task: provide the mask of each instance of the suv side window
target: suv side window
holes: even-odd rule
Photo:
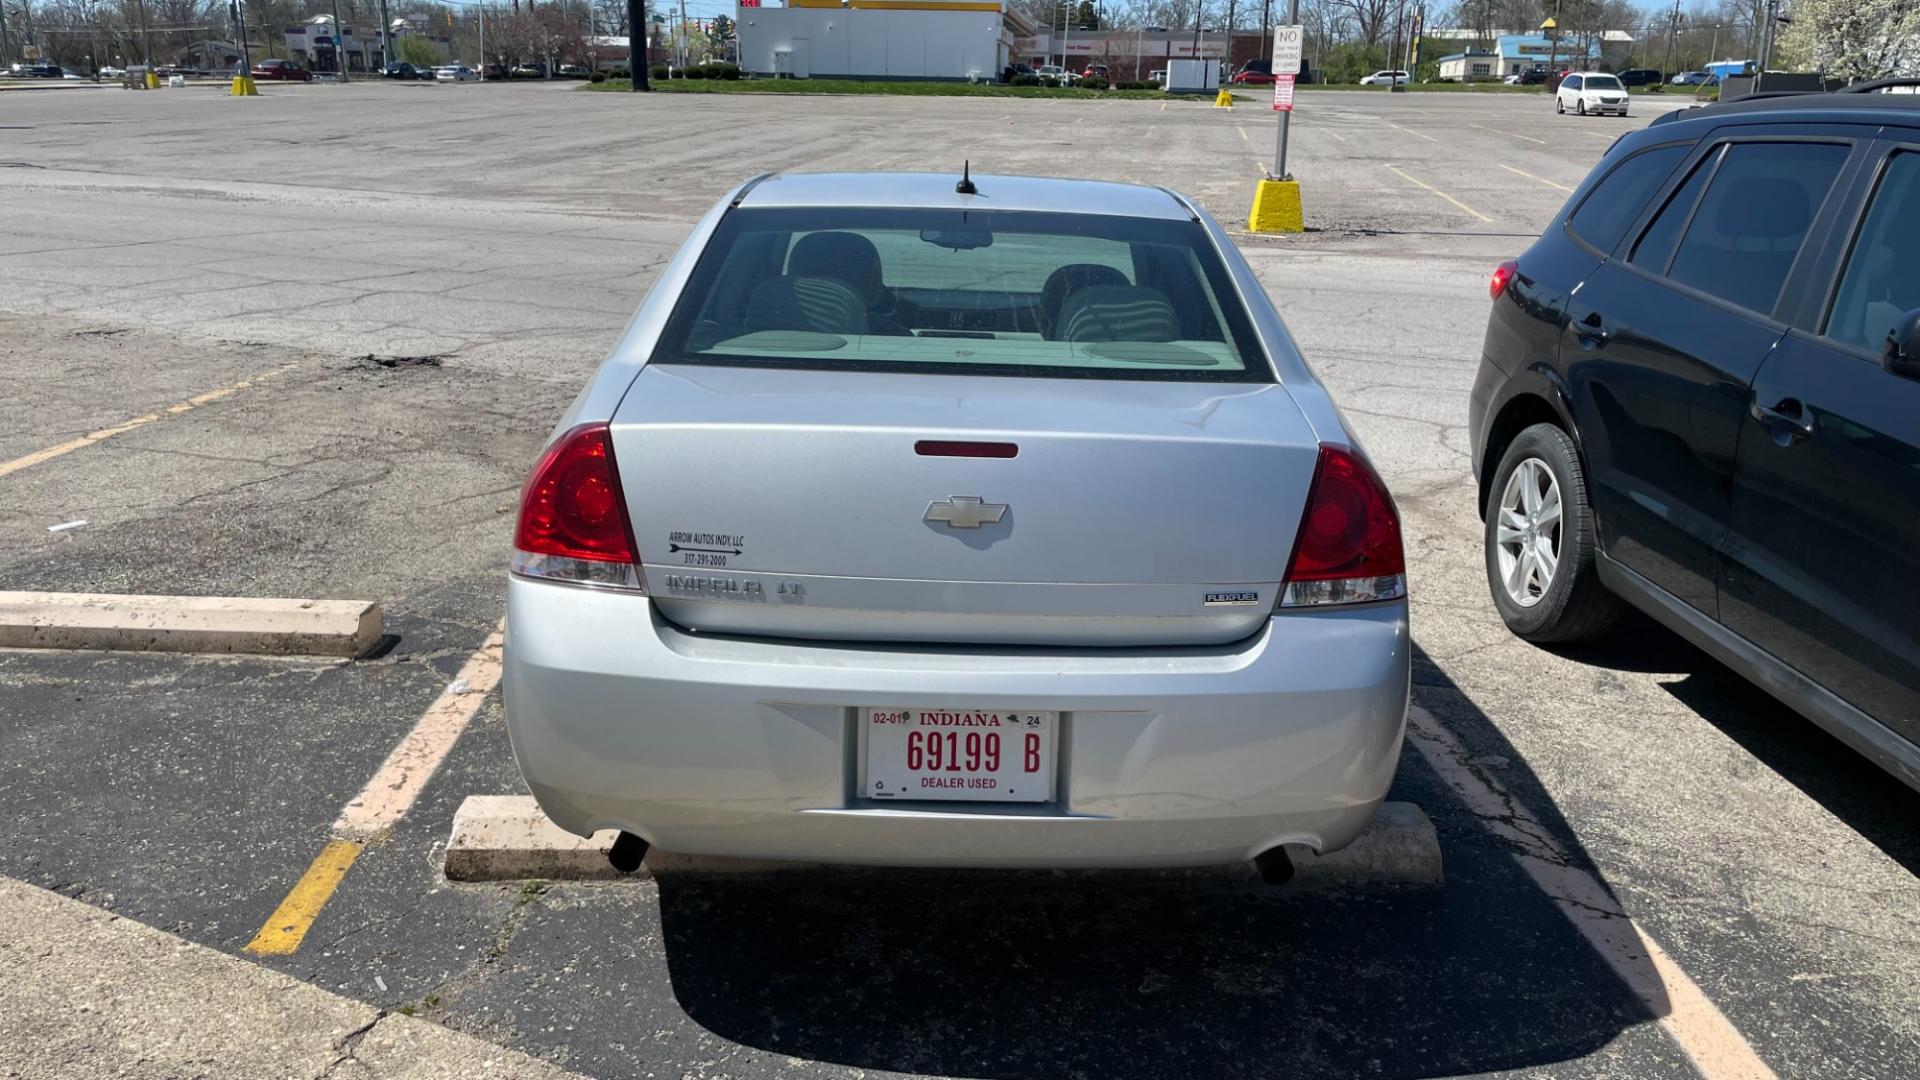
[[[1653,273],[1664,274],[1682,232],[1685,228],[1708,177],[1712,175],[1722,151],[1716,149],[1701,159],[1687,179],[1674,193],[1635,243],[1628,261]]]
[[[1668,268],[1668,278],[1758,313],[1771,313],[1812,222],[1851,151],[1850,145],[1826,143],[1758,142],[1731,144],[1707,187]]]
[[[1825,329],[1827,337],[1878,353],[1888,333],[1906,312],[1920,307],[1920,153],[1902,152],[1892,156],[1882,174],[1850,252]]]
[[[1568,226],[1575,234],[1601,252],[1612,252],[1647,201],[1690,149],[1687,145],[1670,145],[1647,150],[1626,159],[1600,180],[1568,220]]]

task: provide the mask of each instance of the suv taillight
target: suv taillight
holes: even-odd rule
[[[565,433],[544,452],[523,489],[514,545],[513,572],[522,576],[646,592],[606,422],[579,425]]]
[[[1500,263],[1492,273],[1489,282],[1490,299],[1497,300],[1504,292],[1517,274],[1518,265],[1516,260],[1509,259]]]
[[[1281,608],[1370,602],[1395,599],[1406,596],[1405,569],[1400,527],[1395,507],[1382,481],[1362,457],[1352,451],[1323,445],[1287,572],[1285,588],[1279,604]]]

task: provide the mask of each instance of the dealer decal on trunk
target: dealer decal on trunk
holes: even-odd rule
[[[743,554],[743,534],[687,531],[676,530],[669,533],[669,552],[682,555],[682,566],[727,567],[729,558]]]

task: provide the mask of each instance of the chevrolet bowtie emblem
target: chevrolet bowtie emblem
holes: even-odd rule
[[[984,524],[998,524],[1009,508],[1007,504],[987,503],[978,497],[968,496],[955,496],[947,499],[930,502],[922,520],[931,523],[943,523],[954,529],[978,529]]]

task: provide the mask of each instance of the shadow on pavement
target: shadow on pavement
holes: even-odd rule
[[[1237,877],[1164,879],[1115,874],[1063,876],[919,871],[801,872],[756,879],[663,876],[659,882],[661,927],[674,996],[688,1016],[717,1036],[767,1052],[870,1069],[978,1077],[1440,1076],[1577,1062],[1650,1018],[1648,1010],[1425,760],[1409,747],[1392,797],[1419,802],[1437,822],[1448,863],[1444,890],[1378,888],[1321,892],[1266,888]],[[1416,665],[1416,697],[1476,749],[1505,757],[1500,780],[1523,799],[1577,866],[1586,859],[1510,744],[1421,654]]]
[[[1909,871],[1920,876],[1920,835],[1911,826],[1920,816],[1920,795],[1814,723],[1655,621],[1633,612],[1626,623],[1603,643],[1560,654],[1583,663],[1629,671],[1679,674],[1681,678],[1663,683],[1665,690]]]

